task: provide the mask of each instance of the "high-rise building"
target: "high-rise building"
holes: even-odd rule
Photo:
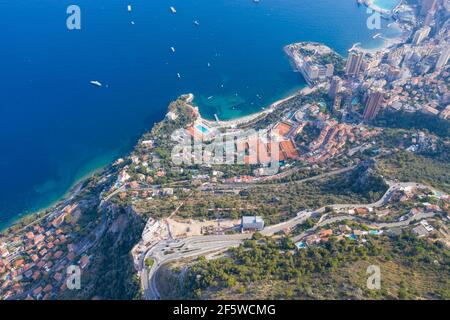
[[[375,118],[377,115],[379,111],[384,98],[384,95],[380,88],[370,94],[366,104],[363,117],[365,121],[369,121]]]
[[[413,38],[413,43],[416,45],[420,44],[425,38],[427,38],[430,33],[431,29],[431,27],[427,26],[424,27],[416,31]]]
[[[308,83],[312,83],[316,81],[323,81],[330,77],[332,77],[334,72],[334,68],[333,64],[328,64],[324,66],[325,65],[316,64],[310,61],[306,61],[301,69],[301,71],[303,75]]]
[[[401,75],[401,69],[397,67],[390,67],[387,72],[387,80],[390,82],[397,80]]]
[[[318,66],[308,62],[304,64],[304,68],[308,77],[310,80],[314,80],[318,78],[319,76],[319,70]]]
[[[340,110],[342,101],[342,96],[340,95],[336,95],[335,99],[334,100],[333,107],[332,111],[335,112],[339,110]]]
[[[377,53],[377,54],[366,56],[361,64],[361,66],[360,71],[365,74],[376,68],[380,65],[383,55],[381,55]]]
[[[401,47],[390,51],[387,58],[389,64],[395,66],[401,65],[400,64],[404,57],[406,50],[405,46],[401,46]]]
[[[364,57],[364,53],[352,51],[353,52],[350,52],[348,57],[345,69],[345,74],[348,76],[355,76],[359,74]]]
[[[424,20],[424,25],[431,25],[434,21],[435,13],[437,12],[433,11],[430,11],[426,16]]]
[[[445,48],[444,49],[441,54],[436,64],[436,69],[439,69],[445,67],[446,63],[447,64],[450,57],[450,46],[449,46]]]
[[[438,2],[436,1],[438,0],[421,0],[421,7],[420,14],[423,16],[425,16],[430,13],[428,12],[436,11]]]
[[[339,92],[341,91],[342,87],[342,79],[338,76],[334,76],[331,81],[330,87],[328,93],[328,95],[329,97],[334,99]]]
[[[332,64],[328,64],[325,66],[326,70],[326,77],[328,77],[328,78],[333,76],[334,72],[334,65]]]

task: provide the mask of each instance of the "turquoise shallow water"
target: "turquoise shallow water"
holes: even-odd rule
[[[380,7],[381,8],[385,9],[390,10],[394,9],[400,2],[400,0],[374,0],[374,4]]]
[[[65,25],[67,7],[72,1],[58,1],[0,0],[0,30],[2,42],[0,53],[0,170],[2,177],[0,187],[0,225],[8,225],[15,217],[43,208],[63,196],[76,180],[127,152],[142,133],[162,118],[170,101],[182,93],[193,92],[203,115],[210,118],[217,114],[222,120],[253,113],[305,84],[298,74],[293,72],[282,48],[286,44],[301,41],[317,41],[326,43],[342,54],[357,41],[368,47],[377,47],[382,41],[371,39],[375,32],[366,28],[367,10],[352,0],[264,0],[257,4],[250,0],[159,0],[146,1],[77,0],[82,16],[82,31],[68,31]],[[91,85],[90,80],[98,80],[105,85],[101,88]],[[177,14],[171,14],[169,5],[177,7]],[[127,12],[127,3],[132,4],[133,12]]]

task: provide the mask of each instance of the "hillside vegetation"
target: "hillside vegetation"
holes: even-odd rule
[[[449,251],[438,244],[433,244],[404,234],[390,238],[386,236],[376,239],[371,239],[364,247],[351,240],[336,242],[332,240],[323,246],[296,251],[292,243],[288,240],[277,241],[265,238],[249,240],[241,247],[229,250],[229,256],[213,260],[200,259],[189,268],[181,286],[176,287],[178,297],[200,299],[208,298],[221,299],[361,299],[450,299],[449,272]],[[366,270],[369,265],[378,265],[381,270],[381,290],[368,290],[366,283],[367,279]]]

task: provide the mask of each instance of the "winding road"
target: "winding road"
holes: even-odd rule
[[[152,300],[159,300],[161,297],[156,284],[157,274],[158,270],[164,265],[171,262],[227,250],[232,247],[238,247],[243,241],[251,238],[254,234],[248,233],[241,234],[198,236],[175,240],[171,239],[162,240],[155,245],[147,249],[140,260],[139,272],[141,276],[141,282],[145,299]],[[275,234],[288,228],[292,228],[303,223],[308,219],[312,217],[318,216],[322,217],[314,227],[293,238],[294,241],[298,241],[306,235],[320,227],[337,222],[345,220],[356,220],[374,225],[380,228],[391,228],[405,226],[411,222],[434,216],[436,213],[432,212],[419,214],[404,221],[387,223],[379,223],[363,219],[363,218],[346,214],[334,217],[328,218],[324,215],[326,208],[341,209],[349,209],[361,207],[371,208],[382,207],[390,200],[393,193],[400,190],[408,187],[412,187],[431,190],[435,193],[445,194],[425,185],[411,182],[405,183],[396,183],[387,181],[389,188],[381,199],[371,204],[337,204],[324,207],[314,211],[300,211],[297,216],[285,222],[275,225],[267,227],[260,233],[265,236],[270,236]],[[148,258],[153,259],[154,263],[149,271],[145,266],[144,260]]]

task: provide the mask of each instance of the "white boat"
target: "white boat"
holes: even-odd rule
[[[211,67],[211,64],[208,62],[207,66],[210,67]]]
[[[207,100],[211,100],[214,96],[209,96],[207,99]]]
[[[382,35],[382,33],[378,33],[374,35],[373,38],[374,39],[380,38]]]
[[[175,7],[171,6],[170,8],[171,12],[175,14],[177,12]]]
[[[102,83],[98,81],[94,80],[89,82],[92,83],[90,84],[100,87],[102,87]]]
[[[192,23],[194,23],[194,25],[198,26],[201,24],[196,20]]]
[[[176,51],[174,47],[171,47],[171,50],[174,54]]]
[[[177,73],[177,76],[180,80],[181,78],[181,74],[179,73]]]
[[[128,12],[131,12],[132,11],[132,7],[133,6],[129,5],[127,7]]]

